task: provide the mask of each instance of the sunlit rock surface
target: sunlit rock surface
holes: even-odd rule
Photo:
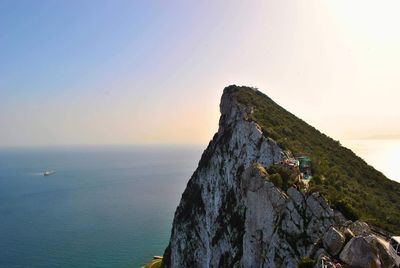
[[[314,246],[333,223],[334,213],[319,194],[304,195],[291,187],[286,194],[268,180],[268,176],[263,167],[280,162],[286,153],[271,139],[265,136],[256,122],[249,120],[249,116],[252,112],[251,108],[243,106],[236,101],[229,87],[224,90],[220,106],[221,114],[219,129],[203,154],[197,169],[188,183],[175,214],[169,245],[165,252],[163,263],[165,267],[296,267],[300,257],[309,255]]]

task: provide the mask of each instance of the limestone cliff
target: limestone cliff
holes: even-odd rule
[[[295,267],[301,256],[309,255],[317,241],[333,222],[334,213],[319,194],[305,196],[293,188],[284,193],[270,181],[264,167],[281,161],[286,154],[275,141],[264,134],[257,123],[249,119],[253,108],[244,106],[237,101],[233,93],[235,87],[229,87],[224,90],[220,106],[221,116],[218,130],[202,156],[197,169],[189,181],[175,214],[170,241],[164,255],[163,267]]]
[[[350,151],[281,107],[259,91],[246,87],[229,86],[225,89],[221,100],[219,128],[200,159],[198,166],[188,183],[175,214],[169,244],[164,253],[163,267],[297,267],[299,262],[316,267],[330,267],[341,263],[351,267],[395,267],[395,259],[388,246],[387,235],[373,235],[366,222],[352,222],[345,219],[366,219],[379,227],[389,227],[385,230],[398,231],[399,206],[396,202],[400,189],[400,185],[389,180]],[[312,156],[314,177],[306,194],[290,186],[295,170],[283,181],[283,176],[288,170],[280,165],[274,165],[289,157],[291,152]],[[334,206],[335,211],[329,206],[325,198]],[[281,168],[281,173],[274,172]]]

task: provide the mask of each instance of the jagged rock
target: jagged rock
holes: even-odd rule
[[[274,226],[276,218],[279,218],[279,212],[284,209],[287,197],[281,193],[279,189],[275,187],[272,183],[265,180],[261,171],[253,165],[245,171],[242,180],[242,185],[244,200],[244,205],[246,209],[244,227],[242,265],[245,267],[260,267],[264,262],[264,258],[268,258],[271,254],[269,251],[268,243],[274,240],[274,234],[273,229],[267,229],[266,226]]]
[[[252,110],[238,103],[228,87],[224,92],[220,105],[221,115],[218,131],[203,154],[198,167],[189,181],[175,214],[169,245],[164,252],[163,267],[296,267],[300,257],[310,255],[314,245],[334,222],[334,213],[323,197],[316,193],[307,196],[293,188],[288,190],[287,194],[270,182],[264,168],[274,163],[279,163],[286,153],[271,139],[263,134],[259,125],[250,119]]]
[[[323,238],[323,244],[324,246],[331,255],[336,256],[340,251],[344,245],[345,239],[344,235],[334,227],[331,227],[325,234]]]
[[[296,188],[292,187],[290,187],[287,191],[288,196],[296,203],[299,204],[303,202],[304,202],[304,197]]]
[[[365,240],[372,246],[374,250],[377,254],[382,264],[382,267],[389,268],[395,267],[396,265],[395,259],[393,257],[390,253],[388,248],[383,244],[382,240],[378,239],[375,235],[369,235],[365,237]]]
[[[370,234],[371,234],[371,230],[367,223],[361,221],[358,221],[354,222],[348,226],[351,231],[352,231],[355,236],[366,236]]]
[[[356,267],[375,268],[382,267],[381,263],[373,248],[364,237],[358,236],[351,239],[345,246],[339,256],[340,260],[352,267]]]

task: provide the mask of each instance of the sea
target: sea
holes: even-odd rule
[[[182,193],[200,158],[204,146],[104,146],[102,147],[73,147],[0,149],[0,267],[8,268],[33,267],[43,268],[64,267],[139,267],[156,255],[162,255],[169,239],[174,212],[178,204]],[[55,174],[48,176],[42,176],[45,170],[54,170]]]
[[[205,146],[92,146],[86,147],[10,148],[0,149],[0,267],[12,268],[29,267],[35,268],[66,267],[130,267],[138,268],[156,255],[162,255],[168,242],[174,213],[186,184],[196,167]],[[391,179],[400,181],[400,140],[382,141],[348,140],[341,142]],[[45,170],[54,170],[55,174],[48,176],[42,176]]]

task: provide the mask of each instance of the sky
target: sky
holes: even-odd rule
[[[104,1],[100,0],[72,1],[16,1],[0,0],[0,146],[72,145],[89,144],[204,144],[211,139],[218,126],[220,96],[224,87],[233,84],[257,87],[283,107],[335,139],[400,139],[400,28],[400,1],[315,0],[301,1],[288,0],[278,1],[189,1]]]

